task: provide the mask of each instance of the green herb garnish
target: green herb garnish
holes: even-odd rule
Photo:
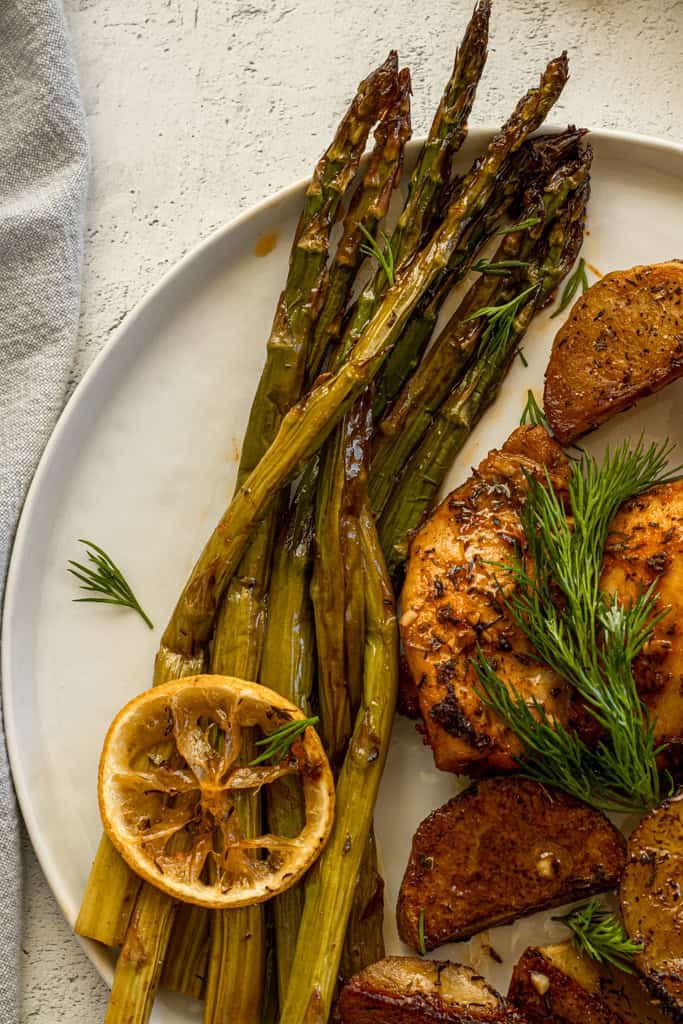
[[[641,813],[661,802],[661,787],[656,758],[661,749],[654,745],[655,724],[640,701],[632,671],[633,662],[668,609],[656,612],[657,596],[654,584],[628,605],[602,594],[599,587],[604,547],[610,524],[622,502],[676,475],[666,466],[673,447],[667,442],[645,448],[641,439],[633,450],[625,442],[600,463],[584,452],[571,469],[568,510],[554,489],[548,474],[544,482],[528,477],[528,499],[520,515],[534,576],[530,575],[522,560],[500,568],[512,578],[516,588],[505,602],[516,625],[529,640],[538,659],[571,683],[588,705],[605,735],[593,750],[549,717],[536,700],[528,705],[514,689],[510,691],[480,650],[474,662],[483,692],[482,698],[513,730],[524,746],[521,768],[526,776],[558,787],[603,810]]]
[[[422,956],[426,956],[427,952],[425,940],[425,918],[424,909],[420,910],[418,925],[418,933],[419,951]]]
[[[589,287],[585,261],[582,257],[579,261],[577,268],[569,277],[563,291],[559,307],[550,317],[555,318],[563,312],[572,301],[578,290],[580,285],[584,294]]]
[[[493,262],[483,257],[472,266],[472,270],[488,276],[507,276],[512,269],[526,268],[530,265],[529,262],[517,260],[504,260]]]
[[[101,603],[130,608],[138,613],[151,630],[153,624],[142,608],[122,572],[102,548],[90,541],[79,538],[79,542],[86,547],[86,553],[90,564],[82,564],[70,559],[66,569],[81,582],[81,589],[101,596],[93,596],[74,598],[75,602]]]
[[[520,419],[520,425],[524,425],[543,426],[550,434],[550,429],[546,418],[543,411],[539,406],[532,390],[528,389],[527,394],[527,400]]]
[[[483,317],[487,319],[487,324],[481,338],[482,344],[489,343],[492,353],[504,347],[509,340],[517,314],[523,305],[538,289],[538,284],[532,284],[512,299],[500,305],[482,307],[467,317],[464,322],[468,322],[478,318]]]
[[[628,973],[634,973],[632,961],[634,956],[643,951],[643,945],[633,942],[628,938],[621,920],[609,911],[596,900],[590,902],[573,910],[566,915],[552,918],[563,923],[572,933],[572,940],[577,950],[602,964],[608,963]]]
[[[256,742],[256,746],[265,748],[260,755],[250,762],[249,766],[256,766],[271,759],[277,762],[284,760],[287,756],[293,743],[309,726],[313,727],[319,723],[318,715],[304,719],[296,719],[286,722],[264,738]]]
[[[526,230],[541,223],[541,217],[537,215],[534,215],[522,221],[515,225],[502,229],[495,234],[497,235],[505,235]]]
[[[384,249],[381,248],[376,240],[363,224],[359,223],[358,226],[368,241],[360,246],[360,251],[363,255],[373,258],[377,261],[384,273],[390,288],[394,283],[394,275],[395,267],[393,250],[389,240],[384,232],[379,232],[384,243]]]

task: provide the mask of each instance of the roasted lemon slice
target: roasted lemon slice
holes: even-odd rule
[[[157,686],[128,703],[115,718],[105,738],[99,769],[98,792],[101,816],[107,835],[136,874],[175,898],[217,910],[262,902],[294,885],[321,853],[333,825],[334,787],[330,768],[317,733],[310,726],[292,740],[295,720],[305,720],[300,710],[268,688],[232,677],[200,675]],[[305,825],[295,838],[266,834],[245,838],[239,822],[239,794],[254,793],[285,775],[300,776],[305,807]],[[273,738],[272,749],[279,752],[263,764],[263,755],[246,766],[240,756],[243,730],[254,728]]]

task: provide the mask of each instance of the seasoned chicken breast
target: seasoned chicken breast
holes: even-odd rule
[[[672,768],[680,768],[683,761],[683,479],[672,483],[660,485],[624,504],[613,521],[606,547],[601,585],[604,591],[611,594],[617,592],[625,602],[635,600],[640,590],[656,582],[660,608],[670,607],[669,612],[656,628],[653,638],[633,665],[639,694],[656,722],[656,742],[671,744],[662,759]]]
[[[338,1017],[342,1024],[476,1024],[481,1021],[496,1024],[524,1024],[524,1019],[493,989],[469,967],[453,963],[433,961],[410,957],[388,957],[361,971],[342,989],[337,1006]]]
[[[502,777],[477,782],[428,816],[417,829],[399,895],[397,913],[399,935],[415,951],[420,947],[420,920],[426,949],[433,949],[446,942],[464,940],[488,927],[504,924],[541,909],[557,906],[617,887],[625,861],[625,840],[604,814],[563,793],[519,777]]]
[[[491,451],[468,480],[445,499],[416,534],[412,542],[402,597],[401,633],[407,662],[418,689],[420,708],[438,768],[474,775],[493,770],[513,771],[520,748],[510,730],[478,699],[478,681],[471,663],[478,643],[504,679],[526,697],[533,697],[543,705],[548,715],[567,724],[572,712],[570,690],[553,671],[530,658],[531,647],[512,622],[501,599],[500,585],[509,592],[510,583],[496,563],[508,563],[525,548],[519,513],[527,493],[526,474],[543,478],[548,471],[558,493],[566,492],[568,462],[562,450],[541,427],[519,427],[500,450]]]
[[[556,336],[545,377],[544,410],[555,436],[563,444],[568,444],[647,395],[660,389],[683,374],[683,261],[674,260],[660,264],[643,266],[608,274],[590,288],[574,305],[568,319]]]
[[[529,1024],[667,1024],[671,1019],[650,996],[638,978],[610,965],[601,965],[578,952],[570,941],[542,948],[529,947],[515,966],[507,997],[524,1015]]]

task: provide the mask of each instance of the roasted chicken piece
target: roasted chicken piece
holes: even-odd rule
[[[519,427],[500,450],[491,451],[468,480],[445,499],[416,534],[412,542],[402,598],[401,633],[407,662],[418,688],[420,708],[438,768],[477,776],[486,771],[512,771],[521,748],[507,726],[483,705],[478,696],[478,680],[471,662],[478,643],[501,677],[526,698],[536,698],[550,717],[569,724],[574,696],[555,672],[532,659],[530,644],[513,624],[500,595],[513,585],[496,563],[508,563],[526,549],[518,513],[527,495],[526,473],[542,479],[548,471],[558,494],[567,490],[568,459],[542,427]]]
[[[616,888],[625,862],[625,840],[604,814],[561,792],[518,777],[500,777],[476,783],[432,813],[419,826],[414,837],[409,861],[400,889],[397,912],[400,937],[415,950],[420,948],[420,923],[422,919],[426,949],[433,949],[448,941],[463,940],[491,926],[504,924],[536,911]]]
[[[520,1011],[530,1024],[667,1024],[671,1019],[649,996],[639,978],[608,965],[600,965],[577,952],[570,941],[542,948],[529,947],[515,966],[507,997]]]
[[[608,274],[590,288],[574,305],[568,319],[556,336],[545,377],[544,410],[556,438],[563,444],[568,444],[635,403],[639,399],[660,389],[683,374],[683,261],[672,261]]]
[[[337,1011],[341,1024],[476,1024],[481,1021],[496,1024],[524,1024],[524,1019],[493,989],[469,967],[457,964],[406,957],[388,957],[366,968],[345,985],[340,994]]]
[[[659,485],[624,504],[612,523],[606,547],[601,585],[605,593],[618,593],[624,602],[635,601],[640,590],[656,582],[660,608],[670,608],[669,612],[656,628],[653,638],[633,665],[639,694],[656,723],[656,742],[670,744],[661,759],[671,768],[680,768],[683,762],[683,479],[672,483]]]
[[[676,1020],[683,1020],[683,790],[679,790],[675,796],[661,805],[644,818],[628,839],[627,862],[620,888],[621,909],[627,933],[633,941],[643,944],[643,952],[635,956],[635,964],[653,994]]]

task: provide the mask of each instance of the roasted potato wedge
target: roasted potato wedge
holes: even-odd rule
[[[683,791],[679,790],[677,794],[645,817],[628,839],[627,860],[620,887],[620,903],[625,926],[631,940],[644,944],[644,951],[635,957],[635,963],[653,994],[677,1020],[683,1020]]]
[[[469,966],[407,957],[388,957],[361,971],[342,989],[337,1006],[338,1019],[344,1024],[450,1024],[475,1024],[479,1022],[498,1022],[502,1024],[524,1024],[522,1017]]]
[[[670,608],[669,614],[657,625],[652,639],[634,663],[634,672],[639,694],[656,723],[656,744],[669,744],[660,761],[673,769],[680,769],[683,759],[683,479],[657,486],[624,504],[612,523],[605,551],[601,588],[608,594],[618,593],[624,602],[635,601],[641,589],[656,583],[660,608]]]
[[[522,427],[514,431],[501,450],[492,451],[463,485],[451,493],[431,515],[412,540],[402,600],[401,634],[408,666],[418,687],[420,708],[438,768],[473,775],[516,769],[515,756],[522,752],[518,742],[507,726],[480,702],[477,676],[471,664],[478,642],[501,676],[527,698],[533,697],[545,707],[547,714],[569,725],[573,696],[568,686],[550,669],[532,660],[530,644],[513,624],[500,594],[512,585],[495,563],[507,563],[526,547],[518,513],[527,495],[526,474],[543,478],[548,471],[559,494],[566,492],[569,461],[542,427]]]
[[[428,816],[417,829],[398,898],[398,924],[400,936],[412,949],[419,950],[419,922],[423,913],[425,946],[431,950],[448,941],[464,940],[488,927],[507,923],[541,909],[561,905],[576,899],[617,887],[625,861],[625,840],[604,815],[567,795],[522,778],[504,777],[477,782]]]
[[[545,377],[544,410],[555,436],[561,444],[569,444],[645,396],[660,389],[683,374],[683,261],[672,261],[608,274],[590,288],[574,305],[568,319],[556,335]]]
[[[507,998],[520,1010],[529,1024],[666,1024],[670,1019],[655,1002],[651,1000],[645,988],[637,978],[615,968],[600,965],[577,952],[570,942],[540,948],[529,947],[515,966]]]

